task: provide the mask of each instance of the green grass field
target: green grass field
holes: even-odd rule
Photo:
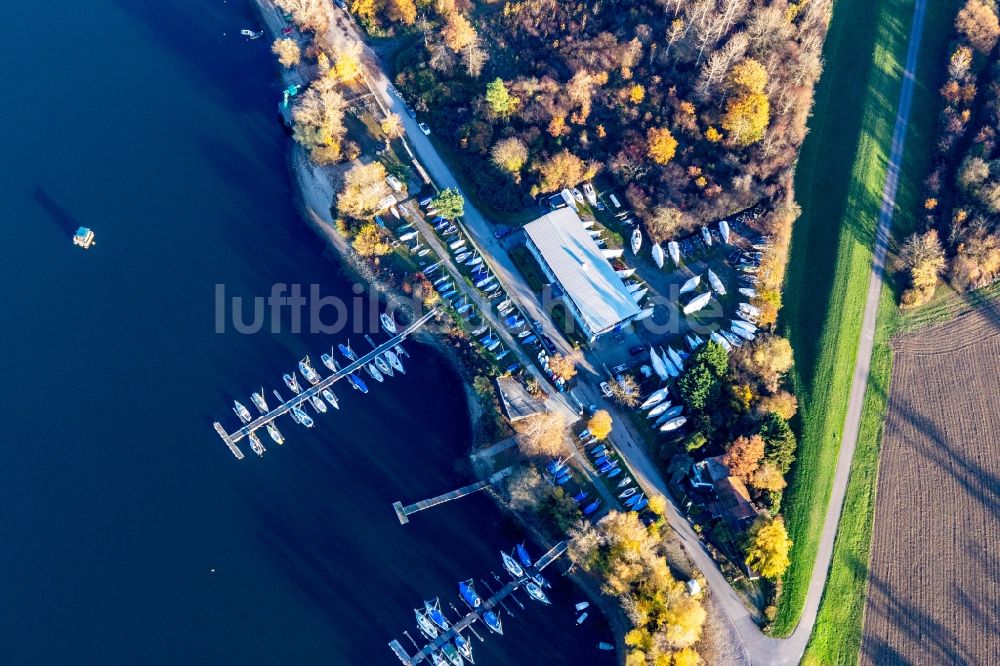
[[[890,338],[904,325],[897,306],[899,289],[888,281],[880,299],[871,369],[859,434],[828,578],[815,627],[803,661],[807,664],[857,664],[860,648],[878,467],[878,459],[892,369]],[[907,235],[915,226],[921,198],[921,183],[930,161],[939,107],[937,90],[945,76],[945,53],[958,0],[928,5],[916,74],[917,78],[893,226],[897,238]],[[899,22],[904,22],[907,35],[913,7],[888,1],[880,19],[892,41],[882,44],[901,60],[905,55],[906,39],[899,43]],[[803,593],[787,595],[783,608],[784,632],[792,630],[800,612]],[[842,422],[849,389],[849,375],[854,357],[850,366],[844,361],[848,379],[842,393],[832,396],[828,403]],[[898,70],[882,68],[885,74],[894,75],[895,88],[898,92]],[[836,443],[831,454],[822,456],[832,468],[836,453]],[[815,555],[815,542],[806,556],[810,568]],[[883,151],[887,149],[891,137],[887,134],[880,138]],[[875,169],[861,170],[870,173],[878,171],[884,179],[884,161]],[[822,507],[825,511],[830,485],[826,483]],[[797,585],[808,584],[808,570],[800,573],[804,580]],[[869,214],[875,217],[879,202],[875,200]],[[807,418],[803,418],[803,435],[808,437]],[[854,287],[863,295],[865,279],[860,287]],[[938,312],[946,312],[949,308],[940,306]],[[874,79],[888,80],[884,75]]]
[[[883,0],[873,3],[856,0],[840,0],[835,8],[825,49],[826,69],[818,87],[814,119],[796,171],[796,195],[804,211],[793,232],[782,324],[795,350],[797,364],[792,378],[800,401],[798,458],[786,497],[784,511],[794,545],[772,634],[785,637],[796,627],[807,591],[829,498],[850,389],[872,257],[873,235],[876,227],[913,10],[913,0]]]

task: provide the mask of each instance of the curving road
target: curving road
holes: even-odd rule
[[[754,622],[742,601],[725,579],[687,520],[672,503],[668,504],[668,520],[686,551],[705,577],[716,601],[739,635],[747,660],[756,666],[781,666],[799,663],[813,629],[827,576],[857,438],[870,368],[876,320],[909,116],[914,92],[916,64],[926,10],[926,0],[916,0],[915,8],[877,229],[872,266],[847,413],[833,486],[808,592],[799,625],[789,638],[781,640],[765,636]],[[465,209],[465,223],[480,246],[489,251],[498,275],[529,315],[543,322],[549,335],[560,344],[566,344],[543,313],[534,293],[523,279],[504,248],[493,237],[491,224],[467,201]],[[458,187],[457,181],[432,144],[406,112],[403,104],[382,72],[375,54],[364,45],[370,65],[368,82],[383,105],[400,116],[404,124],[408,138],[427,173],[441,187]],[[664,480],[625,417],[619,415],[616,422],[625,426],[616,431],[620,449],[632,468],[637,482],[647,488],[653,488],[670,497]],[[338,9],[332,32],[334,38],[364,43],[353,22]],[[580,391],[590,402],[596,402],[597,392],[593,386],[583,386]],[[592,368],[601,366],[590,359]]]

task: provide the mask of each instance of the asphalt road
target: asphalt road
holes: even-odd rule
[[[685,550],[705,577],[716,602],[738,633],[746,657],[754,666],[781,666],[799,663],[815,623],[832,556],[833,547],[859,430],[865,392],[868,381],[877,313],[904,148],[906,132],[914,91],[916,63],[926,10],[926,0],[917,0],[916,4],[875,240],[874,254],[848,408],[831,496],[806,599],[799,625],[789,638],[780,640],[764,635],[753,621],[743,602],[725,579],[688,522],[672,501],[668,503],[668,520]],[[493,236],[491,223],[469,202],[465,201],[465,225],[480,246],[491,255],[493,268],[510,294],[530,317],[542,321],[550,337],[568,351],[568,346],[543,313],[535,294],[521,276],[506,250]],[[409,117],[402,102],[382,72],[377,56],[366,46],[369,83],[382,104],[402,119],[409,142],[426,171],[440,188],[458,187],[457,181],[415,119]],[[665,481],[626,418],[615,406],[609,406],[617,426],[614,439],[631,467],[638,483],[648,490],[652,488],[671,498]],[[352,22],[338,11],[335,30],[341,38],[365,43]],[[576,389],[586,402],[598,403],[599,395],[592,381]],[[586,368],[596,378],[601,363],[588,354]]]

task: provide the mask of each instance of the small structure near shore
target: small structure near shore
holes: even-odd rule
[[[73,238],[73,243],[85,249],[89,249],[94,243],[95,234],[91,229],[84,227],[79,227]]]

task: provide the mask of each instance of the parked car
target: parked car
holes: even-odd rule
[[[409,117],[416,119],[416,112],[409,103],[404,103],[404,109]]]
[[[543,345],[549,354],[557,354],[558,349],[554,342],[553,342],[549,336],[542,334],[540,337]]]
[[[541,332],[543,330],[543,326],[541,321],[537,320],[533,320],[532,325],[533,329],[537,332]]]
[[[429,127],[426,123],[418,123],[418,126],[422,132],[426,135],[430,135],[431,131]]]
[[[610,386],[609,382],[605,381],[600,383],[600,389],[605,398],[611,398],[613,394]]]

